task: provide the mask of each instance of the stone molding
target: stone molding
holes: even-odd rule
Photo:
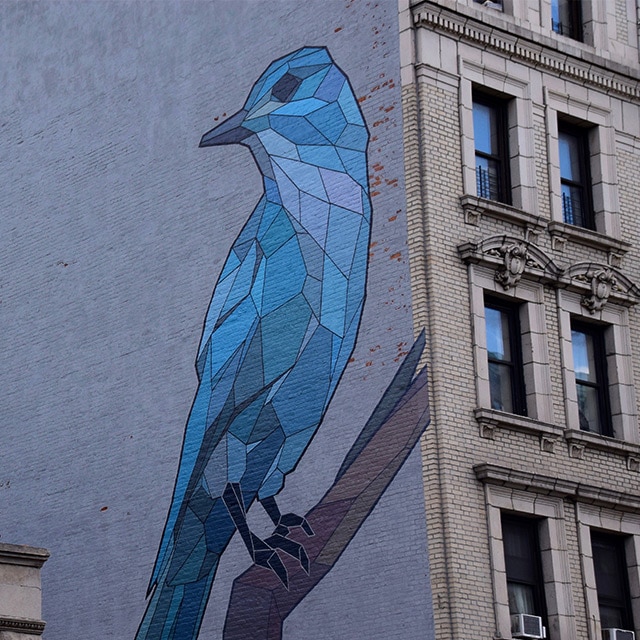
[[[612,509],[637,512],[640,510],[640,496],[595,485],[547,476],[542,474],[516,470],[489,463],[481,463],[473,467],[477,479],[484,484],[503,486],[526,491],[576,500],[580,502],[602,506]]]
[[[460,201],[465,217],[465,223],[474,226],[478,226],[483,215],[489,217],[507,222],[519,224],[525,227],[525,239],[529,240],[533,240],[547,227],[547,221],[543,217],[532,214],[509,205],[467,194],[460,197]]]
[[[505,429],[539,436],[541,450],[548,453],[555,453],[555,446],[563,440],[567,442],[569,457],[583,459],[585,450],[590,449],[599,450],[626,457],[628,470],[640,472],[640,444],[575,429],[568,429],[562,426],[544,422],[527,417],[486,408],[479,407],[474,410],[474,416],[480,427],[480,436],[487,439],[495,439],[495,432],[499,429]]]
[[[568,444],[571,457],[584,457],[581,455],[572,455],[572,452],[584,451],[586,449],[594,449],[625,456],[627,463],[627,469],[631,471],[640,471],[640,466],[637,464],[640,459],[640,445],[627,441],[575,429],[566,429],[564,433],[564,437]]]
[[[0,543],[0,564],[8,564],[33,567],[38,568],[42,567],[50,555],[48,550],[41,548],[32,547],[25,545],[17,545],[5,543]]]
[[[505,428],[526,433],[540,434],[543,433],[552,437],[562,437],[564,431],[563,427],[533,419],[528,417],[504,412],[493,409],[483,408],[479,407],[474,410],[474,416],[479,423],[485,423],[500,428]]]
[[[521,278],[525,278],[582,294],[582,304],[592,313],[601,310],[609,300],[617,304],[628,306],[634,305],[640,302],[640,288],[618,269],[610,265],[594,262],[581,262],[562,268],[538,246],[529,241],[506,234],[488,237],[476,242],[468,242],[457,245],[458,253],[465,263],[479,264],[495,269],[495,278],[507,290],[517,285]]]
[[[556,221],[550,221],[545,218],[538,216],[508,205],[467,194],[460,197],[460,201],[464,214],[465,224],[478,227],[483,216],[523,226],[525,239],[535,242],[538,236],[545,230],[551,235],[552,246],[554,250],[562,251],[568,241],[607,253],[608,263],[614,266],[620,266],[621,258],[631,249],[632,244],[626,241],[608,236],[600,232]]]
[[[484,48],[492,49],[504,55],[518,59],[527,64],[591,85],[606,92],[614,92],[631,100],[638,100],[640,96],[640,83],[625,81],[597,71],[592,64],[581,62],[578,58],[571,60],[566,53],[551,53],[548,48],[502,32],[493,27],[482,27],[481,23],[473,23],[467,18],[453,13],[422,6],[414,15],[414,25],[449,33],[458,38],[469,41]]]
[[[45,628],[45,621],[18,618],[0,617],[0,631],[14,632],[26,635],[41,636]]]
[[[632,244],[623,240],[611,237],[599,232],[577,226],[555,221],[550,221],[547,225],[547,229],[551,237],[553,249],[562,250],[565,244],[570,240],[576,243],[608,253],[608,262],[614,266],[619,266],[621,258],[630,250]]]

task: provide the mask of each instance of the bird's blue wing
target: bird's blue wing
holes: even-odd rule
[[[231,249],[215,288],[206,318],[196,364],[199,380],[199,386],[187,422],[178,473],[171,505],[150,584],[150,589],[155,584],[172,549],[174,534],[179,522],[198,456],[207,430],[212,428],[216,431],[207,435],[209,451],[219,442],[228,425],[216,420],[231,391],[234,375],[246,355],[246,348],[258,326],[259,314],[255,298],[260,289],[260,283],[264,276],[264,260],[250,219]]]

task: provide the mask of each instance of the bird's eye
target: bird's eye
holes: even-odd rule
[[[301,83],[302,80],[288,73],[287,73],[276,82],[271,91],[273,97],[274,97],[281,102],[286,102],[293,94]]]

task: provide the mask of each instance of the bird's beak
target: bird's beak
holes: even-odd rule
[[[242,125],[247,114],[246,110],[242,109],[208,132],[203,135],[199,145],[201,147],[239,143],[254,133],[249,129],[243,127]]]

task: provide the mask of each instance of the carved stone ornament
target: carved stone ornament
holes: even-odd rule
[[[640,459],[636,456],[629,454],[627,457],[627,469],[636,472],[640,472]]]
[[[611,270],[607,269],[602,269],[592,274],[591,279],[591,295],[584,295],[580,303],[592,314],[603,309],[612,291],[617,289],[617,279]]]
[[[570,441],[569,446],[569,455],[571,458],[584,459],[585,445],[575,443]]]
[[[529,259],[528,251],[525,245],[521,243],[510,245],[504,244],[500,247],[499,252],[504,262],[504,266],[497,269],[495,275],[495,280],[500,283],[506,291],[517,285],[521,278]]]
[[[545,434],[541,434],[540,439],[540,447],[541,451],[548,453],[555,453],[555,448],[559,441],[558,437]]]

